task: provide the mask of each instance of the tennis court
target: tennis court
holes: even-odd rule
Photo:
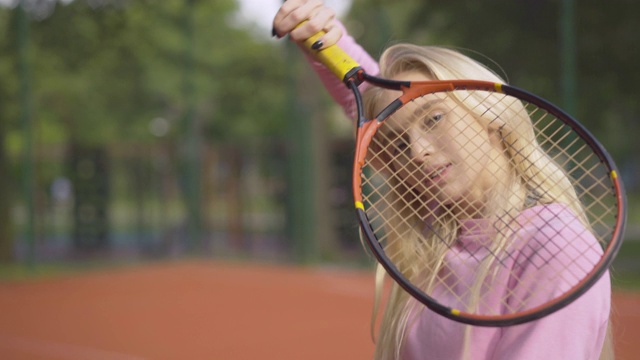
[[[243,264],[197,260],[185,260],[123,267],[28,280],[4,282],[0,286],[0,359],[90,359],[113,360],[169,359],[370,359],[373,352],[369,323],[372,306],[373,277],[371,272],[331,268],[305,268],[270,265]],[[637,341],[640,337],[640,296],[633,292],[616,292],[614,296],[616,345],[619,360],[635,359],[640,347]]]

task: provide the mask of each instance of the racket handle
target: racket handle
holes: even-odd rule
[[[356,75],[362,69],[359,63],[353,59],[342,49],[336,45],[332,45],[320,50],[314,50],[311,46],[325,34],[325,32],[321,31],[304,41],[303,44],[310,52],[314,57],[324,65],[341,80],[345,83],[350,81],[354,81],[358,84],[362,82]]]

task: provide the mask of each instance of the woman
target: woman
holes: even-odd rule
[[[561,246],[572,239],[582,238],[594,247],[574,251],[592,251],[597,258],[598,246],[571,185],[562,170],[537,147],[530,119],[511,104],[505,105],[498,113],[488,114],[471,94],[463,99],[434,94],[424,97],[425,104],[412,103],[394,114],[377,134],[372,147],[369,162],[387,174],[386,179],[397,191],[386,207],[401,215],[389,220],[404,224],[404,229],[388,235],[384,242],[395,248],[385,251],[402,259],[400,271],[439,297],[449,299],[453,307],[458,303],[490,308],[504,306],[497,301],[500,292],[508,292],[525,304],[545,302],[531,286],[532,278],[543,275],[536,271],[536,262],[563,261],[543,257],[534,244],[551,232]],[[454,322],[431,312],[394,284],[385,308],[376,345],[375,359],[613,359],[608,326],[610,307],[610,281],[607,273],[596,285],[572,304],[545,318],[525,324],[502,328],[474,327]],[[370,73],[397,80],[477,79],[503,83],[501,79],[480,64],[457,52],[437,47],[426,47],[404,44],[392,46],[383,53],[379,66],[346,32],[333,13],[319,1],[288,0],[274,18],[274,30],[280,37],[287,33],[295,41],[303,41],[322,29],[327,32],[312,48],[319,49],[336,43]],[[355,114],[353,99],[348,89],[309,54],[309,60],[331,94],[353,119]],[[518,257],[527,257],[529,265],[520,270],[522,281],[518,288],[491,288],[491,294],[482,291],[489,282],[503,283],[501,268],[512,268],[520,263]],[[371,118],[398,95],[391,91],[373,88],[364,89],[367,117]],[[519,254],[498,261],[487,253]],[[509,225],[514,221],[524,225],[513,231]],[[460,295],[461,283],[472,290]],[[377,296],[382,296],[378,285]]]

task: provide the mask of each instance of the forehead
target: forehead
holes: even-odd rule
[[[451,99],[445,92],[428,94],[415,99],[409,102],[399,109],[391,118],[403,117],[405,121],[423,114],[437,104],[451,108],[456,106],[450,103]],[[434,78],[426,75],[422,72],[413,70],[402,72],[392,77],[393,80],[404,81],[433,81]],[[377,112],[381,111],[395,100],[402,95],[402,91],[387,90],[383,90],[380,99],[380,103],[377,104]]]
[[[437,113],[451,115],[456,114],[456,106],[452,99],[445,93],[436,93],[419,97],[409,102],[400,108],[392,115],[387,120],[387,122],[408,126],[431,116]]]
[[[390,78],[393,80],[402,81],[430,81],[435,80],[431,77],[427,76],[423,73],[419,71],[408,71],[402,72]],[[384,90],[382,96],[383,104],[388,104],[397,98],[402,94],[401,91]]]
[[[449,116],[463,116],[456,102],[449,93],[443,92],[439,92],[418,97],[408,102],[398,109],[384,121],[388,123],[392,123],[397,125],[408,126],[436,113],[445,114],[449,114]],[[397,91],[385,91],[385,96],[378,110],[380,111],[387,105],[394,101],[401,93]]]

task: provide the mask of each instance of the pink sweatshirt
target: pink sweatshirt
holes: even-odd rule
[[[512,239],[514,251],[501,262],[503,272],[499,273],[491,292],[482,299],[485,306],[499,309],[505,293],[515,303],[524,300],[533,306],[539,305],[556,297],[583,277],[601,257],[602,251],[596,240],[590,232],[586,231],[576,216],[565,205],[551,204],[537,206],[524,210],[517,219],[522,226]],[[500,328],[472,327],[469,348],[469,359],[511,359],[526,360],[531,359],[598,360],[606,334],[610,308],[610,275],[606,273],[592,288],[568,306],[539,320],[520,325]],[[401,359],[461,359],[463,351],[465,325],[449,320],[421,306],[414,322],[410,323]],[[493,229],[488,220],[466,220],[462,225],[462,231],[455,245],[445,258],[446,267],[455,273],[455,284],[446,284],[457,293],[462,293],[469,287],[464,284],[461,291],[455,291],[455,286],[474,281],[479,261],[489,254],[485,245],[491,238],[485,229]],[[457,295],[443,291],[442,287],[435,296],[441,301],[454,308],[461,308]],[[560,277],[556,273],[557,269],[562,268],[567,264],[571,264],[571,271],[564,271]],[[509,282],[514,277],[513,273],[518,273],[519,283]],[[556,246],[562,251],[549,256]],[[531,291],[542,284],[546,288]]]
[[[500,328],[472,327],[469,344],[469,359],[478,360],[540,360],[598,360],[603,345],[609,319],[611,295],[610,277],[607,271],[598,282],[582,296],[566,307],[541,319],[521,325]],[[408,326],[406,338],[401,351],[403,360],[433,359],[442,360],[460,359],[463,354],[465,325],[448,319],[433,312],[425,307],[419,306],[419,312]],[[518,219],[526,224],[516,236],[522,241],[533,244],[540,243],[543,237],[546,243],[550,234],[560,247],[577,238],[586,238],[572,243],[587,243],[593,245],[589,250],[594,260],[599,258],[597,242],[590,233],[584,231],[578,219],[562,205],[554,204],[526,209]],[[484,228],[483,224],[474,222],[483,220],[469,220],[464,223],[456,247],[446,258],[448,266],[456,269],[456,275],[460,278],[473,278],[477,269],[469,259],[482,256],[478,252],[487,251],[482,245],[489,237],[479,229]],[[356,117],[354,99],[349,89],[321,64],[308,57],[309,61],[332,96],[352,119]],[[344,35],[337,44],[354,58],[369,74],[376,74],[380,71],[377,63],[343,28]],[[545,276],[534,263],[553,261],[539,254],[529,262],[513,257],[507,267],[522,266],[522,275]],[[516,288],[505,287],[502,291],[513,291],[515,296],[525,297],[528,289],[521,284]],[[535,246],[528,251],[524,246],[519,256],[535,255]],[[559,222],[547,223],[542,220],[558,213]],[[543,303],[547,299],[532,299]],[[495,302],[501,295],[497,290]],[[568,250],[566,257],[572,256]],[[561,257],[555,261],[563,261]]]

